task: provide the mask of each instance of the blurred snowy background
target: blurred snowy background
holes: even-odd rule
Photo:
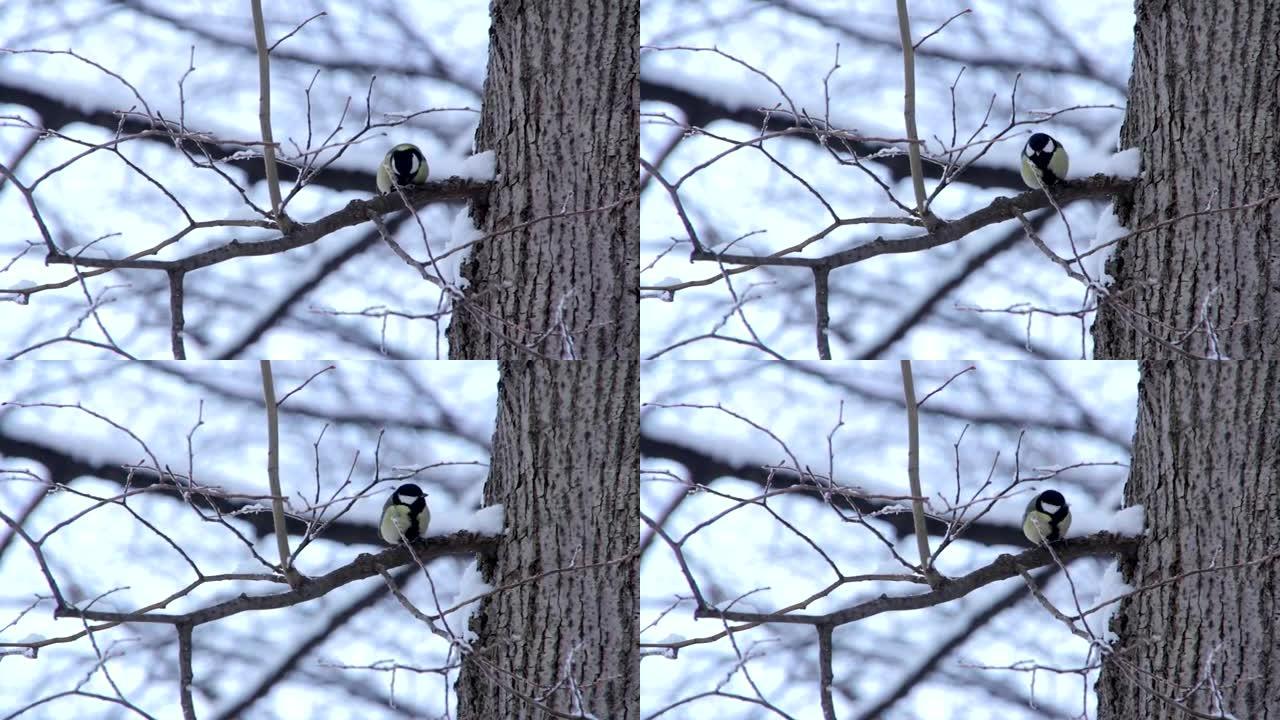
[[[64,1],[21,0],[0,4],[0,161],[29,188],[55,243],[67,253],[118,258],[147,249],[187,227],[190,221],[262,219],[246,202],[270,208],[259,149],[230,143],[260,140],[256,49],[248,2]],[[310,222],[375,193],[374,173],[385,152],[399,141],[418,144],[429,160],[432,180],[457,174],[471,150],[487,60],[488,3],[480,0],[444,3],[338,2],[264,3],[268,45],[291,33],[271,52],[272,126],[285,165],[336,160],[286,204],[295,221]],[[391,253],[368,222],[282,254],[240,258],[192,272],[185,278],[187,351],[190,358],[446,357],[447,310],[439,291]],[[39,359],[111,356],[100,344],[113,343],[137,358],[170,358],[168,285],[165,273],[138,269],[87,277],[82,287],[69,265],[45,266],[43,241],[23,193],[0,175],[0,358],[18,354]],[[263,228],[223,226],[193,230],[153,257],[164,260],[183,258],[236,239],[247,244],[279,235]],[[151,126],[134,114],[148,110],[207,138],[216,169],[194,167],[207,159],[189,144],[190,160],[165,134],[131,137]],[[433,204],[420,215],[434,253],[445,244],[462,203]],[[401,226],[402,245],[417,258],[427,257],[419,227],[411,222]],[[282,193],[288,197],[298,173],[287,167],[281,171]],[[45,287],[23,305],[7,290]],[[130,140],[89,153],[89,146],[109,143],[121,129]],[[366,121],[395,125],[363,132]],[[73,51],[79,55],[32,53],[27,50]]]
[[[266,425],[258,363],[0,362],[0,485],[0,510],[34,538],[51,533],[42,550],[69,601],[83,607],[103,593],[92,609],[125,611],[166,598],[197,578],[177,547],[207,574],[268,572],[249,550],[277,561],[268,500],[230,497],[220,501],[226,524],[204,520],[173,491],[154,485],[155,473],[127,468],[160,466],[229,494],[270,495],[265,472]],[[277,399],[311,380],[280,407],[281,483],[296,517],[335,494],[346,501],[377,478],[381,482],[298,556],[297,566],[310,577],[384,548],[375,531],[381,506],[391,488],[410,477],[430,494],[433,536],[458,529],[480,505],[495,415],[497,370],[491,362],[347,362],[273,362]],[[199,718],[225,717],[248,699],[234,717],[414,718],[439,716],[449,707],[456,671],[390,673],[391,663],[427,670],[446,667],[447,644],[409,616],[376,577],[350,583],[319,599],[278,610],[247,612],[197,627],[194,632],[194,691]],[[0,655],[0,717],[45,698],[75,690],[115,698],[117,691],[154,717],[178,717],[176,633],[168,624],[128,624],[93,634],[104,663],[86,639],[47,645],[35,659]],[[30,547],[3,523],[0,533],[0,643],[73,636],[84,628],[78,619],[52,619],[53,602]],[[137,717],[123,706],[79,696],[60,696],[25,713],[30,718]],[[281,584],[230,580],[206,584],[165,609],[182,613],[240,595],[280,593]],[[428,564],[442,603],[451,603],[470,557],[443,557]],[[434,608],[428,583],[415,568],[403,591],[421,608]],[[136,491],[125,506],[93,501],[121,496],[127,481]],[[383,670],[338,668],[380,663]],[[206,517],[214,511],[193,495]],[[328,506],[330,519],[344,503]]]
[[[794,472],[766,468],[803,468],[870,495],[908,496],[906,419],[899,362],[720,362],[646,362],[641,391],[642,514],[679,542],[691,571],[710,602],[744,611],[772,612],[821,592],[842,575],[905,572],[869,528],[845,520],[816,492],[791,492],[770,497],[767,507],[742,502],[796,485]],[[1138,368],[1129,362],[918,362],[913,363],[917,400],[952,380],[922,405],[920,475],[933,512],[974,495],[991,497],[1017,477],[1023,481],[937,558],[943,575],[958,575],[1028,547],[1020,528],[1022,512],[1034,490],[1059,488],[1073,507],[1071,538],[1104,529],[1120,504],[1135,423]],[[1023,720],[1093,716],[1092,674],[1068,672],[1084,666],[1088,646],[1048,615],[1017,578],[993,583],[955,601],[917,611],[886,613],[836,628],[833,637],[835,715],[843,720]],[[809,625],[767,624],[735,633],[732,646],[719,619],[694,620],[691,591],[671,549],[642,519],[642,652],[642,715],[667,720],[710,718],[819,718],[817,635]],[[825,613],[879,596],[917,594],[921,585],[873,581],[846,584],[804,608],[806,613]],[[916,558],[909,511],[867,520],[904,558]],[[1110,558],[1085,558],[1067,564],[1081,602],[1092,603]],[[1074,608],[1068,579],[1058,571],[1047,580],[1046,595],[1059,607]],[[982,669],[977,666],[1009,667],[1019,663],[1042,670]],[[683,643],[674,659],[662,656],[671,643]]]
[[[674,184],[694,229],[712,251],[764,256],[797,245],[841,219],[905,215],[885,195],[881,182],[901,201],[914,206],[906,155],[879,142],[856,144],[862,167],[837,161],[850,156],[836,139],[822,146],[805,131],[742,147],[759,134],[787,131],[794,110],[865,138],[904,138],[902,55],[894,3],[866,0],[724,0],[690,3],[679,0],[642,0],[641,156]],[[1016,126],[936,197],[932,211],[949,221],[1025,189],[1018,172],[1019,153],[1031,131],[1049,132],[1069,148],[1072,179],[1102,172],[1119,139],[1132,53],[1133,3],[1118,0],[1083,3],[1066,0],[918,0],[909,4],[915,41],[951,22],[917,49],[915,70],[917,123],[927,156],[968,144],[966,162],[1010,123],[1016,82],[1016,121],[1043,120],[1048,113],[1074,108],[1042,123]],[[1034,248],[1017,221],[1007,220],[930,251],[878,257],[830,272],[830,340],[834,359],[1079,358],[1092,352],[1082,286]],[[768,350],[788,358],[816,358],[814,276],[808,268],[763,267],[722,279],[716,262],[689,262],[688,235],[665,188],[642,170],[642,357],[764,359]],[[1070,257],[1071,241],[1085,248],[1107,203],[1083,200],[1064,207],[1074,235],[1069,240],[1063,222],[1045,211],[1030,215],[1050,249]],[[921,232],[897,223],[841,225],[792,256],[814,259],[882,237],[892,240]],[[935,190],[938,166],[926,162],[926,192]]]

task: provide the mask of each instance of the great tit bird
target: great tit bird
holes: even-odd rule
[[[416,484],[408,483],[402,485],[388,498],[383,507],[380,524],[380,535],[387,543],[398,544],[403,536],[408,542],[425,537],[430,519],[430,513],[426,503],[426,494]]]
[[[1021,176],[1027,186],[1033,189],[1038,189],[1045,185],[1051,186],[1065,179],[1069,166],[1069,159],[1063,146],[1049,135],[1042,133],[1034,133],[1030,137],[1024,147],[1021,163]]]
[[[1056,542],[1065,536],[1071,524],[1071,518],[1069,508],[1063,495],[1055,490],[1047,490],[1034,496],[1025,509],[1023,522],[1023,532],[1029,541],[1038,545],[1044,542]]]
[[[428,177],[428,164],[423,154],[415,145],[405,143],[397,145],[387,152],[377,171],[377,186],[380,193],[387,193],[392,190],[393,184],[402,186],[419,185],[424,184]]]

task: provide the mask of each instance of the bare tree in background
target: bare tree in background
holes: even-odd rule
[[[11,709],[20,713],[46,708],[125,706],[135,713],[230,718],[269,713],[268,696],[318,684],[317,695],[390,716],[419,717],[429,712],[459,719],[488,717],[474,693],[504,707],[502,717],[634,717],[637,692],[635,657],[636,365],[600,363],[512,363],[500,368],[500,404],[485,502],[510,502],[501,537],[461,531],[353,557],[343,546],[378,544],[376,527],[347,514],[356,502],[378,504],[388,486],[424,481],[436,501],[433,525],[466,523],[448,511],[478,499],[476,475],[449,477],[450,460],[414,467],[410,460],[438,453],[421,438],[439,436],[487,451],[488,439],[467,416],[477,410],[421,378],[445,373],[436,363],[417,368],[361,364],[358,372],[329,368],[295,378],[279,394],[282,435],[316,455],[282,478],[291,559],[284,566],[252,541],[273,535],[269,496],[260,467],[245,467],[232,478],[219,478],[203,466],[201,446],[222,462],[243,452],[236,409],[260,417],[262,401],[237,381],[250,367],[231,363],[195,371],[183,366],[67,366],[67,375],[111,376],[153,373],[152,391],[136,388],[128,396],[164,391],[171,377],[217,399],[218,417],[201,406],[188,408],[187,467],[171,467],[172,447],[154,448],[106,408],[40,401],[67,385],[53,372],[48,383],[6,387],[6,395],[21,398],[0,409],[0,450],[6,487],[38,486],[25,505],[0,505],[0,558],[39,566],[39,586],[8,589],[0,661],[38,664],[40,678]],[[122,452],[142,454],[135,464],[93,461],[68,437],[6,431],[4,420],[42,412],[101,424]],[[118,580],[97,556],[138,535],[127,548],[134,569],[155,568],[145,590],[169,597],[122,598]],[[481,618],[466,626],[457,560],[477,557],[492,589],[480,592]],[[78,632],[22,638],[24,617],[50,613],[82,622]],[[396,676],[440,679],[441,697],[425,707],[420,693],[396,691]],[[324,570],[288,587],[285,571],[303,551]],[[118,528],[108,537],[84,537],[85,518],[114,512]],[[356,436],[376,443],[330,466],[331,443],[348,444]],[[426,653],[435,635],[445,641],[447,662],[424,662],[445,652]],[[220,572],[238,558],[253,562],[256,571]],[[137,635],[148,638],[146,650],[120,651]],[[119,489],[106,495],[84,486],[95,479]],[[370,648],[391,655],[365,661],[354,655]],[[65,515],[70,496],[89,508]],[[452,698],[459,671],[466,691]],[[528,603],[558,614],[540,617]],[[23,376],[16,364],[8,365],[9,376]]]
[[[418,6],[373,2],[359,6],[366,23],[346,23],[352,6],[318,4],[315,13],[280,7],[264,22],[228,27],[193,8],[126,2],[74,8],[59,23],[40,23],[40,6],[10,9],[19,19],[0,41],[0,63],[40,62],[25,82],[0,81],[0,101],[27,108],[0,121],[16,151],[0,160],[0,186],[10,199],[8,218],[23,234],[0,239],[0,298],[18,319],[3,338],[3,356],[242,357],[246,355],[488,358],[519,353],[555,357],[628,357],[638,322],[635,274],[635,3],[601,4],[594,28],[575,18],[510,3]],[[398,140],[422,144],[433,167],[428,186],[380,197],[336,200],[327,190],[374,194],[374,170],[385,149]],[[484,161],[444,163],[470,150],[477,116],[481,117],[480,150],[495,150],[502,186],[494,193]],[[123,26],[146,43],[126,60],[99,61]],[[61,82],[59,62],[90,73],[96,90],[86,101]],[[484,48],[476,39],[489,11],[497,50],[482,88]],[[562,31],[555,53],[524,57],[530,40],[549,41],[548,27]],[[107,204],[96,225],[79,221],[88,202]],[[446,349],[444,327],[456,316],[458,350]],[[354,156],[370,159],[362,173],[339,166]],[[477,201],[478,230],[466,222],[469,201]],[[475,250],[465,279],[457,265]],[[545,83],[535,94],[530,73]],[[38,259],[66,272],[51,274]]]
[[[879,429],[910,406],[896,409],[882,363],[801,365],[740,376],[741,364],[723,364],[723,377],[749,382],[752,398],[787,398],[778,409],[725,402],[695,375],[647,387],[642,435],[646,572],[642,596],[646,719],[706,716],[818,716],[843,720],[912,717],[912,699],[944,693],[952,708],[991,704],[1034,717],[1094,717],[1094,679],[1098,679],[1097,718],[1264,717],[1277,700],[1267,652],[1274,646],[1275,579],[1280,557],[1273,543],[1278,509],[1268,496],[1279,470],[1274,407],[1280,368],[1259,363],[1200,365],[1144,362],[1132,474],[1123,504],[1146,506],[1146,535],[1120,538],[1103,533],[1121,488],[1116,474],[1089,475],[1099,446],[1124,450],[1128,431],[1099,419],[1118,412],[1099,391],[1110,382],[1079,365],[1079,381],[1060,363],[980,364],[973,373],[918,382],[918,399],[930,508],[925,524],[934,558],[952,556],[943,578],[930,578],[917,559],[909,489],[885,487],[905,472],[876,461],[885,456],[906,460],[901,434]],[[1015,519],[1028,498],[1013,497],[1032,483],[1062,488],[1073,502],[1076,530],[1050,554],[1039,548],[998,555],[1002,547],[1027,547]],[[1112,555],[1115,584],[1099,581],[1101,565],[1091,554]],[[825,392],[827,406],[844,399],[839,415],[821,425]],[[1080,436],[1096,449],[1078,456],[1069,449]],[[969,387],[988,372],[989,397]],[[1075,685],[1075,704],[1065,704],[1061,684]],[[984,468],[972,456],[997,451]],[[723,396],[743,398],[726,381]],[[1118,621],[1105,620],[1120,602]]]
[[[645,718],[822,716],[864,720],[912,716],[913,697],[944,692],[954,709],[981,703],[1015,712],[1033,702],[1040,708],[1034,717],[1067,718],[1073,714],[1059,686],[1037,690],[1017,668],[982,669],[1011,656],[1050,665],[1075,663],[1086,646],[1069,640],[1051,618],[1037,616],[1024,572],[1041,592],[1061,602],[1065,585],[1061,562],[1076,577],[1092,576],[1104,556],[1133,541],[1077,537],[1057,560],[1028,546],[1015,522],[987,511],[1025,505],[1029,484],[1063,487],[1083,512],[1106,504],[1128,446],[1128,430],[1084,379],[1074,383],[1062,364],[922,364],[917,384],[924,492],[930,503],[924,527],[946,579],[930,581],[917,567],[912,513],[900,511],[911,493],[892,479],[906,477],[904,393],[884,363],[773,364],[746,375],[739,363],[711,363],[646,389],[642,433],[646,574],[642,587]],[[737,404],[748,395],[756,400],[751,408]],[[1100,368],[1091,381],[1104,382]],[[1019,387],[1017,401],[1006,390]]]
[[[645,123],[643,188],[647,219],[642,250],[646,357],[789,357],[851,358],[972,356],[975,346],[982,354],[1021,357],[1080,357],[1087,351],[1085,321],[1093,316],[1101,273],[1090,263],[1089,236],[1096,213],[1085,200],[1123,194],[1129,183],[1082,172],[1082,144],[1108,152],[1124,93],[1124,73],[1077,35],[1089,22],[1064,15],[1125,13],[1121,2],[1068,10],[1039,2],[1006,2],[997,13],[956,3],[914,5],[906,31],[884,7],[833,9],[791,0],[708,9],[699,19],[690,19],[662,0],[644,5],[654,22],[646,25],[641,84]],[[1030,132],[1051,132],[1077,146],[1077,166],[1051,204],[1042,192],[1027,192],[1018,174],[1016,153]],[[904,84],[902,31],[916,63],[908,115],[920,117],[919,139],[902,130],[904,111],[885,109],[884,97],[900,108]],[[907,150],[919,144],[925,156],[915,179],[925,201],[910,198],[913,174]],[[1023,47],[1053,36],[1058,53],[1028,53]],[[878,131],[848,127],[862,120]]]
[[[907,95],[921,119],[922,170],[941,225],[927,220],[908,197],[913,139],[881,105],[902,93],[901,52],[891,12],[855,7],[833,10],[802,0],[731,4],[691,21],[661,0],[649,1],[642,80],[645,110],[646,216],[663,220],[643,240],[647,356],[695,357],[972,357],[971,347],[1002,357],[1089,357],[1091,337],[1100,359],[1183,355],[1221,359],[1272,356],[1280,345],[1280,271],[1270,259],[1280,189],[1274,164],[1276,56],[1271,3],[1247,3],[1227,17],[1204,5],[1188,10],[1138,2],[1132,72],[1112,29],[1130,26],[1127,3],[1009,2],[996,11],[953,3],[912,3],[910,37],[918,83]],[[1081,196],[1073,179],[1050,213],[1030,214],[1013,152],[1030,130],[1052,133],[1072,151],[1072,179],[1102,168],[1123,109],[1119,147],[1140,153],[1143,186],[1137,198],[1115,185]],[[793,45],[785,55],[751,39],[776,34]],[[1013,206],[990,201],[989,191],[1019,190]],[[1052,37],[1054,52],[1024,52]],[[759,198],[738,210],[743,192]],[[692,253],[694,270],[675,264]],[[1218,67],[1240,68],[1221,80]],[[1213,46],[1211,57],[1187,49]],[[858,120],[880,131],[847,127]]]
[[[1131,201],[1118,210],[1126,227],[1157,226],[1158,230],[1119,245],[1113,265],[1115,303],[1104,304],[1094,328],[1098,358],[1149,358],[1187,355],[1220,359],[1280,358],[1280,238],[1280,157],[1276,153],[1280,108],[1274,80],[1280,72],[1280,59],[1274,51],[1280,41],[1275,3],[1259,0],[1233,4],[1230,14],[1204,2],[1184,7],[1138,1],[1131,97],[1121,138],[1122,146],[1140,148],[1144,173]]]
[[[442,255],[459,202],[486,190],[487,183],[437,181],[449,174],[439,156],[471,133],[480,97],[480,81],[458,50],[483,41],[449,29],[483,22],[473,5],[440,10],[435,25],[393,4],[366,4],[367,25],[337,24],[337,14],[280,9],[265,19],[264,43],[257,43],[246,5],[237,7],[234,28],[218,23],[195,7],[129,3],[72,8],[61,23],[41,23],[41,13],[16,6],[0,63],[28,66],[0,83],[0,98],[26,109],[4,118],[5,139],[31,139],[18,155],[0,159],[0,181],[13,203],[11,224],[22,231],[4,239],[0,295],[13,322],[3,340],[5,357],[53,358],[111,353],[126,357],[348,356],[435,357],[443,350],[432,331],[451,309],[448,268],[431,262],[425,242]],[[395,140],[415,141],[436,159],[429,189],[339,206],[334,193],[375,195],[374,170],[382,152]],[[265,68],[274,101],[266,122],[278,139],[273,174],[262,159],[258,79]],[[141,44],[121,67],[112,67],[122,27]],[[73,220],[88,203],[101,204],[94,226]],[[266,202],[266,186],[286,182],[279,209]],[[357,154],[370,160],[358,171],[340,166]],[[425,226],[407,220],[406,201],[421,212]],[[88,98],[76,97],[77,83],[96,86]],[[76,54],[42,50],[46,46],[80,48]],[[64,273],[39,268],[43,258]],[[289,220],[277,229],[276,211]],[[391,252],[397,237],[404,253]]]

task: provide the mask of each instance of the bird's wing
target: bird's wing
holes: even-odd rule
[[[418,517],[419,531],[419,537],[425,537],[426,535],[430,520],[431,514],[428,506],[424,503],[423,508]]]

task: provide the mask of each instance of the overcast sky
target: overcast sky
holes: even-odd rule
[[[1137,367],[1127,362],[1027,363],[914,363],[917,399],[955,378],[923,405],[920,428],[922,490],[938,512],[956,497],[991,497],[1014,478],[1050,477],[1026,483],[992,507],[983,521],[1013,531],[1011,544],[959,540],[937,560],[944,575],[959,575],[1026,547],[1017,529],[1031,492],[1057,487],[1073,507],[1072,536],[1104,529],[1121,500],[1136,409]],[[899,363],[647,362],[642,384],[642,436],[745,469],[801,467],[870,495],[908,496],[906,427]],[[711,601],[743,610],[772,611],[819,592],[836,578],[825,554],[847,575],[903,571],[882,543],[866,529],[844,520],[813,495],[781,495],[768,501],[774,515],[757,505],[737,506],[766,492],[758,480],[740,476],[690,477],[688,466],[651,451],[642,461],[642,513],[660,518],[676,499],[683,499],[663,527],[674,540],[693,531],[684,548],[689,565]],[[1048,716],[1030,708],[1030,674],[971,667],[1030,661],[1057,667],[1080,667],[1087,649],[1029,597],[979,627],[959,648],[950,652],[886,718],[1067,718],[1080,712],[1083,696],[1092,708],[1092,675],[1085,695],[1078,675],[1038,674],[1034,696]],[[1021,579],[992,584],[957,601],[915,612],[888,613],[841,627],[834,634],[837,717],[853,717],[1004,594],[1019,588]],[[746,668],[764,698],[795,718],[819,718],[815,635],[809,626],[772,624],[736,635],[739,651],[752,657]],[[647,718],[670,703],[716,689],[755,699],[756,691],[737,667],[736,651],[724,641],[683,648],[676,660],[651,655],[642,661],[643,710]],[[717,620],[692,620],[691,592],[670,548],[659,540],[648,548],[642,562],[642,644],[711,636],[723,627]],[[702,698],[665,713],[661,718],[777,717],[760,706],[724,698]],[[900,583],[868,582],[849,585],[807,607],[806,612],[825,612],[880,595],[918,592]],[[1083,602],[1093,601],[1109,560],[1098,558],[1068,565]],[[1070,588],[1060,575],[1048,584],[1047,596],[1070,607]],[[895,549],[909,559],[916,550],[913,536],[896,538]],[[709,484],[709,491],[690,492],[690,480]],[[893,540],[890,526],[872,519],[871,524]]]

